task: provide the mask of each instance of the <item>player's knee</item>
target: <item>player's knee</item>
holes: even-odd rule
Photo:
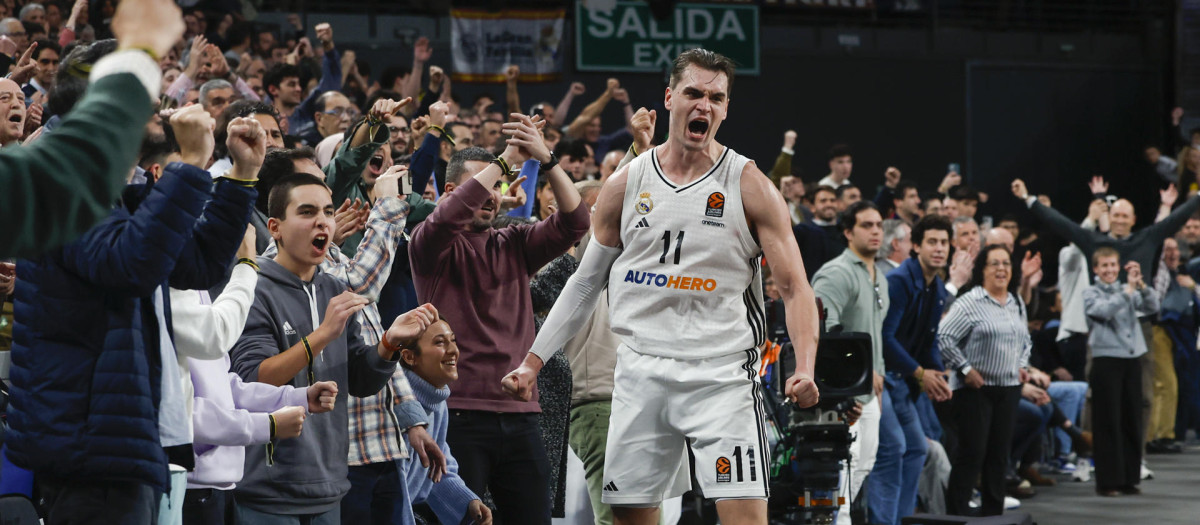
[[[647,507],[632,507],[628,506],[612,505],[613,516],[615,525],[654,525],[658,523],[659,506]]]

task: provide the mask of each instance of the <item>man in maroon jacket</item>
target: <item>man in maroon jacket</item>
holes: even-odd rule
[[[504,524],[550,524],[549,467],[537,424],[537,395],[527,402],[513,400],[501,389],[500,378],[520,364],[535,335],[529,283],[532,274],[571,247],[590,227],[589,215],[571,181],[544,143],[539,122],[516,114],[517,121],[503,124],[509,147],[497,158],[478,147],[455,152],[447,166],[445,192],[435,211],[414,231],[409,253],[419,301],[432,303],[455,329],[462,359],[458,366],[460,378],[448,402],[451,413],[447,441],[459,463],[462,480],[478,495],[490,490]],[[540,162],[542,176],[548,177],[560,210],[538,224],[492,229],[491,222],[500,212],[502,177],[510,166],[520,166],[528,158]]]

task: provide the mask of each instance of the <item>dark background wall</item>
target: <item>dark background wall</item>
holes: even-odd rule
[[[1168,22],[1150,20],[1133,31],[1110,31],[1087,24],[1084,31],[1024,31],[960,27],[879,27],[864,23],[805,23],[773,16],[763,16],[761,77],[739,76],[734,84],[729,115],[717,138],[769,169],[778,153],[785,129],[798,132],[793,171],[809,183],[827,174],[826,153],[834,143],[849,143],[856,153],[853,180],[870,196],[887,166],[895,166],[923,188],[934,189],[951,163],[960,163],[969,182],[1004,204],[1012,177],[1027,178],[1033,192],[1050,194],[1056,207],[1078,217],[1086,211],[1088,176],[1102,173],[1112,181],[1112,192],[1132,198],[1148,215],[1153,213],[1159,182],[1140,160],[1144,144],[1163,144],[1173,57]],[[369,25],[349,14],[332,17],[309,13],[306,20],[332,19],[340,42],[374,64],[409,64],[412,38],[429,35],[435,47],[432,64],[450,65],[449,24],[441,17],[375,17]],[[589,91],[572,105],[572,116],[602,91],[609,75],[619,78],[636,105],[660,109],[659,137],[666,133],[666,116],[661,110],[665,81],[664,74],[609,74],[574,72],[574,49],[568,45],[563,82],[521,85],[522,106],[545,100],[557,105],[571,80],[585,83]],[[466,105],[482,92],[503,103],[504,85],[456,83],[453,90]],[[606,132],[622,125],[621,109],[613,102],[603,116]],[[574,41],[569,21],[565,41]]]

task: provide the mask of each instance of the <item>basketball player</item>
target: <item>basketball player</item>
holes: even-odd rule
[[[682,494],[690,488],[689,450],[695,457],[695,473],[704,496],[716,499],[721,523],[766,525],[769,462],[758,376],[758,348],[765,340],[765,320],[762,307],[761,257],[765,254],[786,304],[788,329],[797,352],[796,372],[786,383],[786,395],[803,408],[819,401],[813,375],[818,324],[814,295],[806,277],[785,201],[754,163],[713,140],[728,108],[734,64],[724,56],[698,48],[681,53],[675,60],[664,105],[670,111],[669,140],[616,172],[603,186],[593,214],[594,235],[577,270],[560,296],[522,365],[503,379],[504,388],[520,400],[529,398],[539,369],[588,320],[599,294],[608,286],[612,330],[620,336],[605,466],[603,501],[613,506],[616,524],[657,524],[659,502]]]

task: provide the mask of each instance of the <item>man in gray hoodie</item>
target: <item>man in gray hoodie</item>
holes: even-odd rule
[[[338,400],[333,411],[308,417],[302,437],[247,449],[244,479],[235,491],[237,523],[250,524],[334,524],[340,523],[340,501],[349,489],[347,460],[348,448],[346,394],[363,397],[378,393],[394,372],[400,349],[412,343],[437,317],[437,311],[428,303],[396,318],[377,347],[366,345],[360,336],[360,324],[352,317],[368,303],[367,299],[349,292],[339,280],[317,268],[330,248],[337,249],[331,244],[334,208],[329,188],[318,177],[299,173],[283,177],[271,190],[268,207],[270,232],[280,250],[275,259],[258,258],[262,273],[255,292],[255,299],[242,336],[231,351],[233,371],[247,381],[304,387],[321,380],[338,383]]]

